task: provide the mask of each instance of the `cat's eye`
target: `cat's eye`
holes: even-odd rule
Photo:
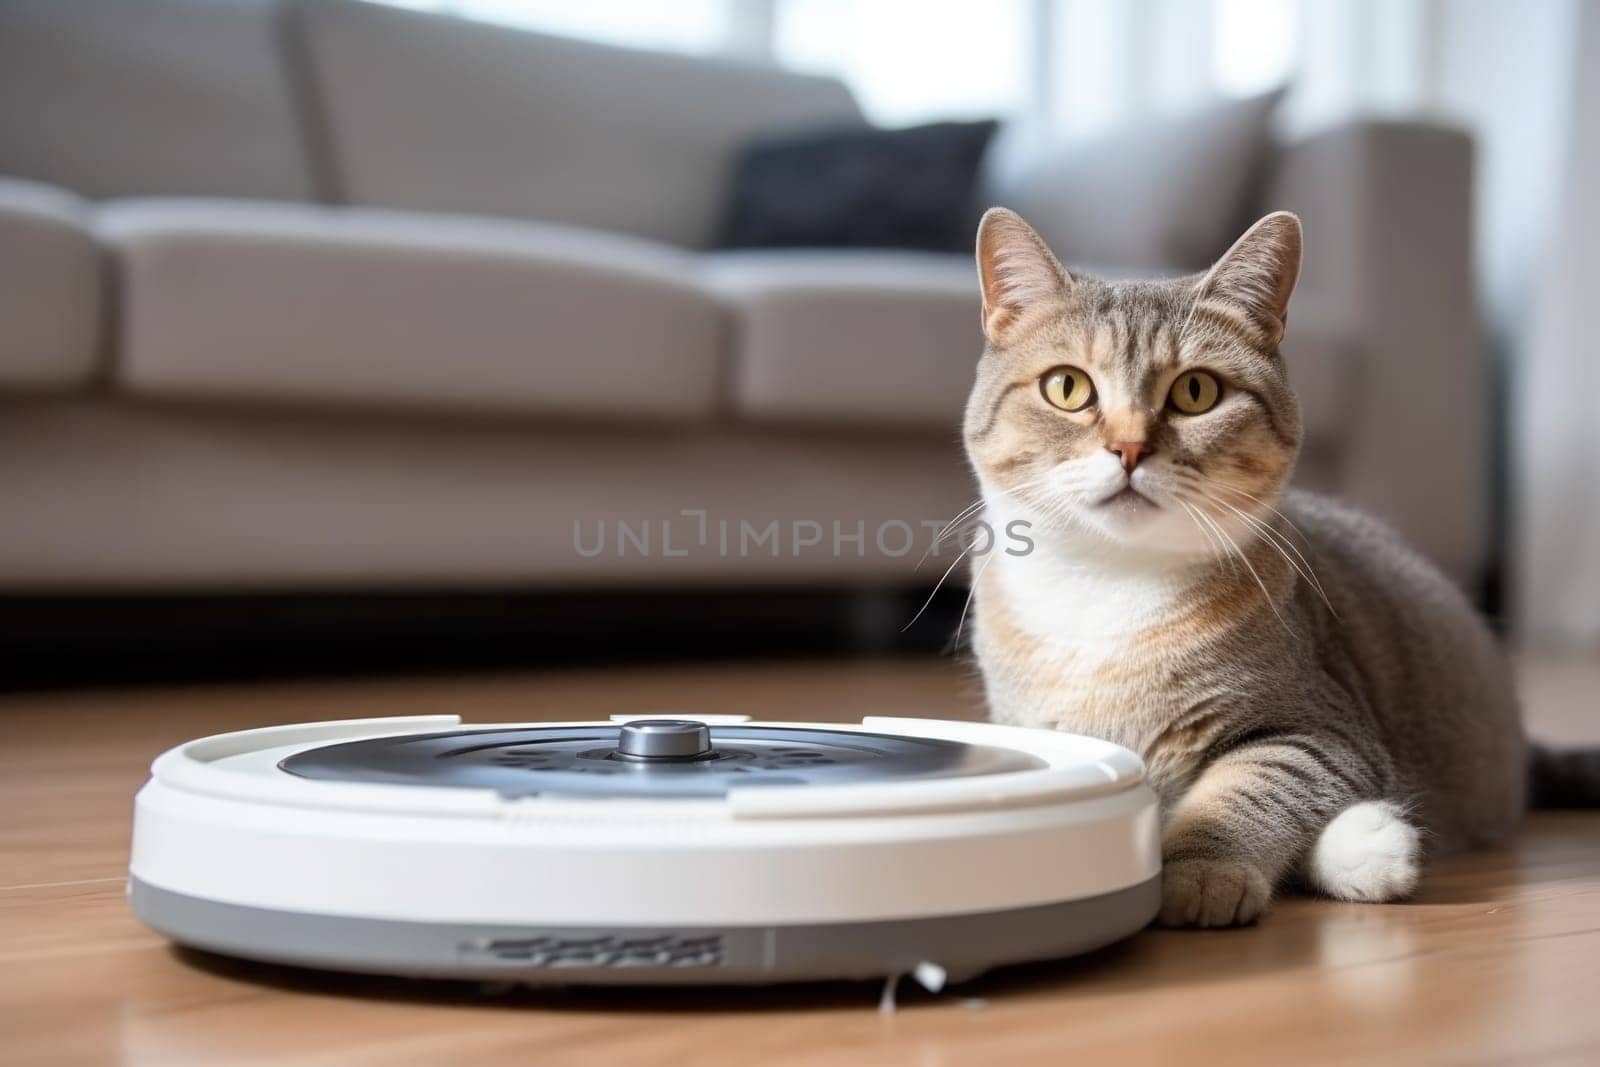
[[[1092,381],[1086,372],[1076,367],[1062,366],[1048,371],[1041,380],[1041,390],[1047,401],[1054,406],[1068,412],[1082,411],[1095,401],[1096,395]]]
[[[1182,374],[1173,382],[1168,399],[1172,408],[1183,414],[1197,415],[1211,410],[1219,400],[1221,392],[1220,382],[1211,374],[1201,370],[1191,370]]]

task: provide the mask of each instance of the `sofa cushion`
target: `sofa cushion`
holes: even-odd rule
[[[850,95],[838,81],[748,64],[615,48],[353,0],[325,0],[298,8],[299,25],[316,77],[344,200],[361,205],[506,216],[580,225],[701,248],[712,242],[726,202],[732,158],[751,135],[802,126],[862,120]]]
[[[706,282],[733,308],[736,317],[730,407],[743,417],[755,419],[850,422],[952,429],[959,425],[977,360],[983,349],[975,270],[968,256],[892,252],[810,251],[716,253],[706,257]],[[1357,417],[1359,344],[1327,310],[1297,303],[1282,350],[1300,400],[1307,452],[1326,453],[1347,436]],[[1127,271],[1081,268],[1088,274],[1109,278],[1128,277]]]
[[[83,385],[95,372],[102,325],[102,274],[100,253],[87,227],[85,205],[63,190],[28,182],[0,179],[0,389],[69,389]]]
[[[271,0],[8,0],[0,5],[0,172],[51,182],[93,198],[171,194],[303,199],[313,196],[313,183],[285,57],[280,50],[280,6]]]
[[[796,250],[779,252],[725,252],[706,256],[707,282],[735,309],[736,321],[730,404],[735,412],[747,418],[865,422],[880,425],[921,425],[952,430],[958,424],[983,344],[979,323],[979,296],[971,256],[913,252]]]
[[[1333,454],[1360,430],[1365,412],[1361,410],[1362,343],[1332,308],[1310,299],[1291,303],[1287,328],[1281,348],[1289,378],[1300,404],[1305,461]]]
[[[7,404],[0,422],[0,584],[9,592],[164,592],[481,590],[586,588],[889,588],[931,581],[961,552],[951,537],[917,569],[933,532],[972,496],[971,481],[954,438],[769,433],[759,429],[672,433],[599,424],[547,427],[504,420],[412,420],[335,417],[293,410],[240,412],[199,405],[29,401]],[[19,656],[15,634],[54,630],[11,623],[3,651]]]
[[[727,225],[718,244],[724,248],[867,248],[967,252],[981,214],[975,190],[985,151],[998,123],[989,121],[940,122],[899,129],[866,129],[856,126],[760,139],[745,150],[736,167]]]
[[[1261,183],[1271,145],[1270,118],[1279,93],[1219,102],[1189,113],[1119,129],[1108,134],[1033,151],[1009,152],[999,145],[988,181],[990,199],[1019,211],[1038,231],[1064,262],[1091,262],[1147,270],[1199,270],[1221,255],[1249,222],[1250,203]]]
[[[693,263],[686,254],[627,238],[540,225],[354,210],[209,201],[146,201],[109,204],[98,216],[98,231],[118,252],[123,287],[116,383],[140,394],[237,398],[246,400],[695,420],[715,406],[725,316],[712,297],[689,282]]]

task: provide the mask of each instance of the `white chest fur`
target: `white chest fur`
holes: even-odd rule
[[[1191,561],[1176,557],[1132,556],[1123,548],[1097,542],[1098,534],[1075,536],[1044,532],[1043,524],[1025,508],[998,493],[987,498],[986,518],[995,529],[1006,529],[1019,522],[1026,525],[1032,548],[1018,555],[1001,550],[976,565],[981,569],[991,568],[1017,626],[1040,641],[1089,657],[1114,655],[1123,648],[1129,638],[1176,615],[1183,609],[1201,574]]]
[[[1068,729],[1114,740],[1140,750],[1149,730],[1165,718],[1167,694],[1159,686],[1160,671],[1143,664],[1155,652],[1139,639],[1163,623],[1179,616],[1192,601],[1198,570],[1180,561],[1153,559],[1130,560],[1127,553],[1083,539],[1042,536],[1042,523],[1031,524],[1032,550],[1017,556],[1000,551],[978,563],[980,612],[976,642],[992,715],[999,721]],[[1006,498],[998,497],[988,509],[988,520],[998,529],[1029,515]]]

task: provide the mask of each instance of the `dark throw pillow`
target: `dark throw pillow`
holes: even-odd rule
[[[732,186],[732,202],[720,245],[725,248],[864,247],[969,252],[978,210],[976,192],[983,155],[998,126],[995,121],[945,122],[894,130],[853,127],[759,141],[749,146],[737,161]]]

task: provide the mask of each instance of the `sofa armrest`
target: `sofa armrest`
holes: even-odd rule
[[[89,382],[98,368],[102,325],[103,287],[101,253],[87,225],[85,205],[70,193],[52,186],[0,176],[0,392],[74,390]]]
[[[1269,184],[1266,208],[1298,212],[1306,228],[1306,254],[1297,301],[1337,310],[1356,353],[1357,382],[1339,450],[1340,494],[1392,523],[1417,547],[1465,585],[1479,579],[1488,556],[1489,439],[1488,366],[1480,342],[1480,324],[1472,262],[1473,145],[1465,132],[1430,123],[1362,120],[1336,126],[1280,148]],[[1285,350],[1292,362],[1295,325],[1292,306]]]

